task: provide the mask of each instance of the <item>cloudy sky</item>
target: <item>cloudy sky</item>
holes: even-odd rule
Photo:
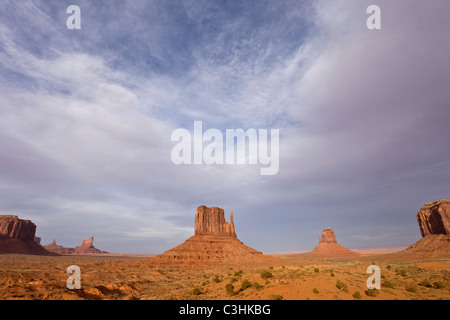
[[[96,248],[116,253],[160,253],[175,246],[193,234],[195,208],[201,205],[216,206],[233,213],[239,240],[263,252],[312,251],[323,228],[333,227],[340,243],[350,248],[406,247],[421,238],[415,215],[426,202],[450,197],[450,5],[448,0],[334,0],[256,1],[170,0],[69,0],[4,1],[0,2],[0,214],[13,214],[36,223],[43,245],[55,239],[59,245],[74,247],[93,235]],[[202,121],[204,129],[280,129],[280,166],[277,175],[262,176],[259,165],[173,165],[171,133],[179,127],[192,131],[194,121]],[[381,7],[381,30],[368,30],[366,8],[374,3]],[[81,8],[81,30],[68,30],[66,7],[74,4]]]

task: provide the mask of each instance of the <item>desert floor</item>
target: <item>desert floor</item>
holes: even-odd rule
[[[360,258],[318,259],[292,258],[292,255],[273,255],[280,258],[279,262],[262,265],[192,266],[154,266],[150,256],[122,255],[98,256],[41,256],[14,254],[0,254],[0,299],[39,299],[60,300],[87,299],[124,300],[182,299],[189,300],[244,299],[261,300],[279,299],[292,300],[345,300],[349,299],[378,300],[450,299],[450,258],[429,259],[425,258],[402,258],[392,254],[373,255],[376,252],[366,252]],[[374,292],[367,291],[366,280],[371,275],[366,273],[367,266],[377,264],[381,270],[381,289]],[[66,272],[67,266],[76,264],[81,268],[81,289],[68,290],[66,283],[68,276]]]

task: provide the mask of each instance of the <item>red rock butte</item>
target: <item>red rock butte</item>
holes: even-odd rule
[[[225,220],[223,208],[213,207],[199,206],[195,215],[195,234],[179,245],[150,260],[154,263],[160,265],[169,264],[191,264],[195,265],[202,264],[206,265],[211,264],[267,263],[269,261],[278,261],[278,259],[267,256],[256,250],[243,244],[237,237],[233,219],[233,213],[230,214],[230,224]]]
[[[0,253],[14,253],[27,254],[48,255],[52,254],[39,245],[37,241],[40,239],[35,237],[36,225],[29,220],[23,220],[14,215],[0,215]]]
[[[73,248],[69,248],[61,246],[56,244],[56,240],[54,240],[51,244],[44,246],[45,249],[51,252],[53,252],[62,255],[70,255],[101,254],[108,254],[108,252],[99,250],[93,246],[93,237],[88,238],[90,239],[84,240],[83,240],[81,245],[77,247]]]
[[[311,254],[317,257],[329,258],[342,257],[353,257],[360,256],[360,254],[344,247],[338,244],[336,239],[335,232],[330,228],[325,228],[321,233],[319,237],[319,245],[314,248]]]
[[[416,215],[420,231],[422,238],[404,251],[409,252],[413,252],[420,255],[422,253],[426,255],[440,256],[443,255],[450,255],[450,200],[443,199],[437,201],[426,203]]]

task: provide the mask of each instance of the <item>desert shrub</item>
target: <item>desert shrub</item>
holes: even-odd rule
[[[205,286],[209,283],[206,281],[202,283],[202,286]]]
[[[406,270],[402,269],[397,269],[396,272],[397,275],[401,275],[401,276],[405,277],[407,274]]]
[[[417,290],[415,286],[406,286],[405,289],[406,291],[415,293]]]
[[[317,269],[316,267],[314,270],[315,273],[318,273],[319,271],[318,267]]]
[[[421,286],[428,287],[428,288],[432,287],[432,285],[430,281],[428,280],[423,280],[418,284]]]
[[[234,290],[234,286],[230,283],[228,283],[225,288],[227,293],[228,293],[228,295],[232,296],[236,294]]]
[[[340,280],[337,280],[336,285],[337,288],[342,291],[347,292],[348,292],[348,289],[346,284]]]
[[[383,275],[381,275],[380,277],[381,279],[385,279],[387,278]]]
[[[230,277],[230,282],[233,283],[237,281],[238,279],[236,277],[232,277],[231,279]]]
[[[365,294],[368,296],[373,297],[377,296],[379,292],[378,291],[377,289],[369,289],[365,291]]]
[[[283,300],[283,297],[280,295],[271,294],[269,297],[270,300]]]
[[[213,279],[213,280],[215,283],[219,283],[220,281],[219,277],[216,275]]]
[[[437,281],[433,283],[432,287],[436,289],[441,289],[445,287],[445,284],[443,282]]]
[[[353,295],[354,298],[357,299],[361,299],[362,296],[361,295],[359,291],[356,291]]]
[[[273,270],[273,266],[272,266],[268,268],[271,270]]]
[[[335,275],[332,271],[330,275],[331,277],[335,277]]]
[[[261,285],[257,282],[253,282],[251,286],[252,288],[256,289],[260,289],[261,287]]]
[[[194,288],[192,292],[193,295],[200,295],[201,292],[199,288]]]
[[[387,265],[386,267],[389,271],[391,269],[391,265]]]
[[[389,281],[385,280],[387,281],[383,281],[382,286],[388,288],[394,288],[393,284]]]
[[[316,288],[314,288],[313,291],[316,295],[317,294],[319,293],[319,290]]]
[[[236,272],[235,271],[234,276],[241,276],[243,272],[242,270]]]
[[[274,276],[273,275],[270,271],[265,270],[267,271],[262,271],[260,274],[261,278],[266,279],[267,279]]]
[[[244,280],[243,280],[241,284],[241,288],[244,290],[251,286],[252,285],[251,282],[246,279]]]

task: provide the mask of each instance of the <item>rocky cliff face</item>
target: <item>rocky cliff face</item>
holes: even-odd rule
[[[5,238],[16,239],[26,241],[34,240],[36,229],[36,225],[29,220],[24,220],[20,219],[16,216],[12,215],[4,215],[0,217],[0,237]]]
[[[427,257],[437,257],[450,255],[450,200],[440,200],[429,203],[426,203],[416,215],[422,237],[422,238],[402,252],[406,253],[413,253],[419,256],[423,255]]]
[[[422,237],[433,234],[439,234],[450,235],[450,200],[439,200],[434,202],[426,203],[425,205],[416,215]]]
[[[202,235],[225,236],[230,236],[235,238],[237,237],[235,231],[233,219],[233,213],[230,214],[230,224],[225,219],[224,214],[224,210],[220,208],[216,207],[211,207],[201,206],[197,208],[195,216],[195,235]]]
[[[327,228],[322,231],[320,236],[319,237],[319,244],[322,243],[337,243],[336,237],[334,232],[331,228]]]
[[[47,251],[35,241],[36,225],[29,220],[23,220],[13,215],[0,215],[0,253],[11,253],[30,254],[47,255],[52,254]]]

